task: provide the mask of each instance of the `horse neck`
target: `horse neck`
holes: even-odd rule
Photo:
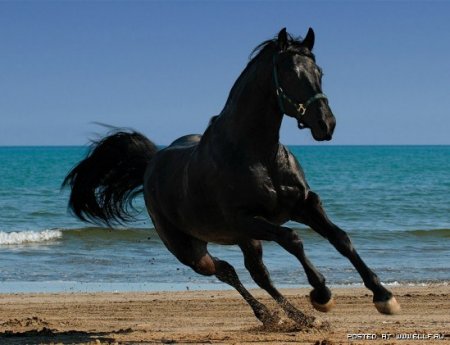
[[[228,100],[221,114],[221,129],[227,140],[231,145],[242,150],[246,150],[254,156],[269,155],[271,156],[277,152],[279,143],[279,133],[283,115],[279,109],[274,88],[273,81],[271,57],[259,63],[256,62],[246,68],[236,82],[232,89]]]

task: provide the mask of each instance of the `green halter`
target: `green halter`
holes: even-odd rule
[[[274,68],[273,73],[275,86],[280,110],[285,114],[285,110],[283,100],[285,100],[291,104],[295,109],[298,115],[302,116],[305,115],[307,109],[310,104],[317,100],[322,99],[327,99],[326,95],[322,93],[318,93],[311,97],[304,103],[300,103],[295,101],[287,95],[280,85],[279,83],[278,76],[276,61],[276,57],[274,55],[273,60]]]

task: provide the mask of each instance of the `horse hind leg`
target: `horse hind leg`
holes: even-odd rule
[[[251,240],[240,244],[240,247],[243,253],[245,266],[255,282],[258,286],[268,292],[271,297],[278,303],[285,312],[289,318],[295,321],[298,325],[305,326],[311,326],[317,323],[314,318],[306,315],[290,303],[275,287],[272,282],[268,271],[262,260],[262,245],[260,240]]]
[[[324,277],[314,266],[308,259],[304,251],[303,243],[294,230],[289,228],[276,225],[268,222],[260,218],[250,218],[246,217],[241,219],[238,225],[251,238],[261,240],[274,241],[299,260],[303,267],[307,276],[309,282],[314,288],[310,294],[310,299],[313,306],[316,310],[323,312],[328,312],[334,307],[335,303],[330,290],[326,285],[326,281]]]
[[[270,327],[280,323],[280,319],[275,314],[271,313],[267,307],[252,296],[248,290],[242,284],[233,266],[227,262],[211,256],[206,249],[206,243],[200,245],[201,247],[197,249],[198,256],[192,256],[188,257],[184,254],[181,261],[191,267],[197,273],[208,276],[214,275],[221,281],[235,288],[244,299],[251,307],[256,317],[266,326]]]
[[[266,326],[271,326],[279,324],[280,320],[276,315],[272,314],[266,306],[254,298],[241,282],[233,266],[227,262],[211,256],[207,250],[207,243],[197,239],[182,232],[170,224],[165,221],[163,226],[161,221],[155,223],[158,233],[168,249],[181,263],[193,269],[196,273],[207,276],[215,275],[219,280],[235,288],[249,305],[252,309],[256,317]]]
[[[278,325],[280,323],[280,319],[274,314],[270,312],[268,308],[253,297],[250,293],[243,285],[240,281],[234,268],[230,264],[225,261],[216,258],[210,257],[213,260],[215,268],[215,276],[221,281],[228,284],[236,289],[245,300],[251,307],[256,317],[266,326],[270,327]]]

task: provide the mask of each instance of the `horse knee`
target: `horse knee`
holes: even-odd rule
[[[312,206],[322,206],[322,202],[318,194],[312,191],[309,191],[306,199],[308,204]]]
[[[285,249],[289,252],[294,255],[298,255],[302,256],[304,255],[304,251],[303,242],[295,231],[291,229],[287,229],[283,234],[280,243]]]
[[[286,235],[286,239],[291,243],[301,248],[303,248],[303,242],[295,231],[291,229],[290,228]]]
[[[318,215],[320,219],[321,218],[326,215],[323,209],[322,202],[318,194],[312,191],[309,191],[305,200],[304,200],[297,206],[296,211],[296,220],[302,223],[309,224],[314,221],[314,220]]]

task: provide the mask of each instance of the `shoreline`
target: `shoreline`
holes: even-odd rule
[[[117,343],[134,344],[173,343],[180,344],[204,343],[223,344],[287,343],[304,344],[443,344],[450,339],[450,285],[433,286],[395,286],[391,288],[403,309],[398,315],[386,316],[378,313],[372,303],[370,291],[361,287],[332,288],[337,306],[329,313],[324,314],[313,310],[308,299],[310,288],[281,289],[288,299],[301,310],[318,318],[330,327],[322,329],[299,330],[284,314],[265,292],[259,289],[251,290],[257,298],[282,317],[284,323],[277,329],[264,329],[238,293],[232,290],[171,291],[145,292],[29,293],[0,294],[0,343],[11,344],[113,344]],[[391,337],[398,334],[412,337],[408,340]],[[389,341],[381,338],[390,335]],[[436,338],[423,338],[429,335]]]
[[[189,281],[172,283],[164,283],[142,282],[138,283],[120,282],[92,282],[58,281],[28,282],[15,281],[8,281],[4,282],[0,282],[0,295],[7,294],[55,294],[74,293],[122,293],[169,292],[198,291],[231,291],[235,289],[221,282],[215,283],[194,283]],[[381,283],[388,288],[427,287],[431,287],[450,286],[450,282],[445,280],[444,281],[422,282],[401,282]],[[350,283],[348,284],[327,284],[332,289],[354,289],[364,288],[363,283]],[[304,284],[288,285],[278,284],[278,288],[286,290],[305,289],[311,288],[310,285]],[[245,284],[248,289],[258,289],[258,287],[254,282],[249,284]]]

